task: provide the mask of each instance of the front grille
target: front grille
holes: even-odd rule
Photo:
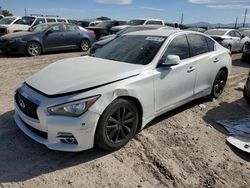
[[[32,132],[37,135],[45,139],[48,139],[48,134],[47,133],[34,128],[29,125],[22,120],[21,119],[22,122],[25,126],[27,128]]]
[[[0,35],[8,34],[7,33],[7,29],[5,28],[0,28]]]
[[[38,119],[37,112],[36,113],[38,106],[38,105],[29,100],[23,96],[21,95],[19,91],[18,90],[15,96],[15,99],[18,106],[21,111],[28,116],[34,118],[34,119]]]

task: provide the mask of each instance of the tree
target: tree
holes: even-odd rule
[[[13,14],[7,10],[2,10],[2,15],[7,16],[12,16]]]

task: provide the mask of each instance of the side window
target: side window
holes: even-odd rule
[[[152,21],[148,21],[147,20],[146,25],[162,25],[162,22],[158,21],[154,21],[150,20]]]
[[[67,24],[66,26],[65,24],[66,30],[66,31],[73,32],[73,31],[77,31],[78,30],[78,26],[74,25]]]
[[[229,32],[228,35],[232,37],[236,37],[235,32],[233,31]]]
[[[50,28],[50,29],[53,33],[58,32],[62,32],[63,30],[63,25],[55,25]]]
[[[37,18],[33,26],[43,23],[45,23],[45,18]]]
[[[66,23],[66,20],[64,19],[57,19],[57,22],[61,22]]]
[[[47,18],[47,22],[49,23],[50,22],[56,22],[56,20],[52,18]]]
[[[192,56],[195,56],[209,52],[209,50],[207,42],[206,37],[201,35],[195,34],[189,34],[188,36],[188,40],[191,48],[191,52]]]
[[[211,52],[214,51],[215,47],[214,49],[215,45],[215,42],[209,38],[207,36],[206,38],[207,42],[209,51]]]
[[[185,35],[180,35],[182,36],[178,36],[174,38],[168,46],[166,51],[165,52],[163,57],[165,58],[169,55],[178,55],[180,58],[182,60],[190,57],[190,55],[188,43],[187,39]]]

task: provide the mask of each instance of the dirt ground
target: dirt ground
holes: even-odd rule
[[[34,57],[7,57],[0,54],[0,187],[91,187],[129,187],[133,188],[138,187],[221,187],[250,187],[250,154],[244,153],[227,144],[225,140],[227,136],[226,132],[217,125],[214,121],[229,118],[242,117],[249,114],[250,108],[242,97],[242,92],[234,89],[237,84],[246,79],[250,66],[240,61],[241,54],[233,54],[233,69],[223,95],[217,100],[199,99],[173,111],[153,120],[150,124],[123,148],[113,153],[108,153],[97,148],[78,153],[69,153],[52,151],[25,136],[16,126],[13,119],[13,94],[15,89],[29,76],[51,63],[64,58],[80,56],[80,52],[66,52],[68,53],[50,54]],[[204,104],[205,108],[199,105]]]

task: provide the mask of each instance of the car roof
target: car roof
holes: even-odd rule
[[[125,34],[126,35],[140,35],[144,36],[142,35],[149,36],[147,35],[153,36],[157,36],[168,37],[173,34],[177,33],[186,34],[197,34],[202,35],[201,33],[192,31],[175,30],[174,30],[147,30],[143,31],[138,31]]]
[[[217,28],[215,29],[210,29],[208,30],[212,30],[225,31],[231,31],[236,29],[231,29],[221,28]]]

